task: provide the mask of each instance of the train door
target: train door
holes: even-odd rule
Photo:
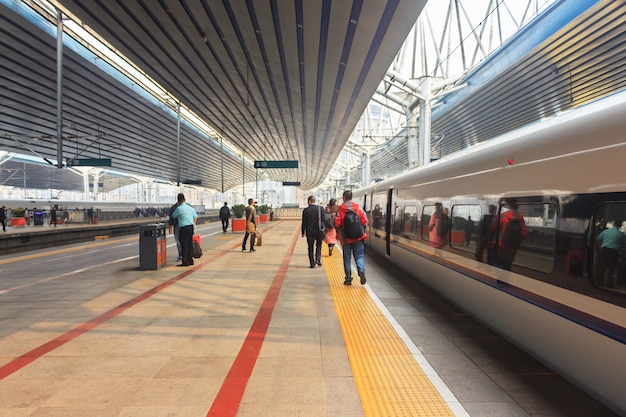
[[[386,255],[389,256],[391,255],[390,250],[391,245],[390,232],[392,229],[392,217],[396,218],[395,217],[396,213],[394,213],[394,217],[390,215],[386,216],[385,233]],[[391,187],[388,191],[387,198],[386,213],[392,213],[392,207],[393,191],[394,191]]]

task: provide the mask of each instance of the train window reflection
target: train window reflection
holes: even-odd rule
[[[431,218],[435,213],[436,209],[436,205],[424,205],[422,212],[421,227],[421,236],[423,240],[429,241],[431,240],[429,236],[430,235],[429,225]]]
[[[470,252],[475,252],[478,240],[479,224],[481,217],[481,210],[480,205],[476,204],[475,205],[466,204],[462,205],[454,205],[452,209],[451,218],[451,233],[450,242],[453,247]]]
[[[605,232],[603,235],[599,235],[604,231],[611,228],[617,228],[622,234],[626,232],[626,204],[622,202],[613,202],[600,205],[594,215],[594,221],[593,226],[589,231],[589,246],[593,248],[592,269],[593,278],[597,286],[612,288],[619,288],[622,283],[626,280],[626,257],[624,249],[624,243],[623,236],[621,243],[612,231]],[[605,246],[604,250],[601,246]]]
[[[387,216],[386,209],[386,193],[378,193],[373,195],[373,198],[371,202],[373,208],[371,212],[371,223],[373,228],[378,230],[382,230],[385,228],[386,216]]]
[[[519,205],[516,210],[506,205],[501,208],[500,219],[501,223],[498,231],[499,253],[501,262],[512,253],[514,264],[542,272],[549,273],[553,270],[556,236],[557,210],[553,204],[545,203],[525,203]],[[516,213],[522,216],[525,227],[525,231],[518,249],[510,250],[503,248],[503,218],[507,216],[506,212]]]
[[[403,234],[415,235],[417,231],[418,222],[417,211],[417,206],[405,206],[404,210],[403,225]]]

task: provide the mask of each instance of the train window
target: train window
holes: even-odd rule
[[[402,224],[402,234],[415,235],[417,232],[418,219],[417,212],[417,207],[412,205],[404,206],[404,214]]]
[[[421,221],[421,225],[422,225],[420,233],[423,240],[429,241],[429,229],[428,225],[432,216],[435,212],[435,205],[424,205],[422,212]]]
[[[553,270],[556,235],[556,228],[557,212],[554,204],[546,203],[520,203],[517,208],[505,205],[501,207],[500,218],[501,226],[498,231],[499,250],[498,254],[503,267],[513,264],[542,272],[549,273]],[[506,230],[508,226],[502,227],[504,217],[512,218],[517,215],[522,217],[523,221],[521,235],[521,240],[518,244],[512,243],[518,248],[507,248],[503,241],[511,241],[512,232]]]
[[[372,210],[370,214],[370,218],[371,224],[374,229],[381,230],[385,229],[386,213],[386,202],[387,196],[385,192],[374,194],[371,203]]]
[[[453,205],[451,215],[451,229],[450,242],[453,247],[470,252],[475,252],[478,240],[479,222],[481,218],[481,210],[480,205],[476,204]]]
[[[593,277],[598,286],[606,286],[615,288],[626,279],[626,257],[623,250],[617,251],[618,255],[617,264],[614,268],[609,265],[612,263],[600,262],[602,249],[600,248],[601,244],[593,244]],[[589,231],[596,241],[599,234],[604,230],[613,227],[618,227],[622,233],[626,233],[626,203],[620,202],[602,203],[598,208],[594,216],[594,223],[593,230]],[[611,257],[610,251],[605,250],[605,256]],[[615,224],[615,220],[623,222],[618,226]]]

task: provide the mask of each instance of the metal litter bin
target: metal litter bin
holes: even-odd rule
[[[140,269],[150,269],[154,270],[158,269],[166,264],[166,223],[157,223],[153,224],[140,225],[139,253],[140,251]]]
[[[33,214],[33,219],[34,225],[43,225],[44,223],[43,216],[43,212],[41,211],[34,211]]]

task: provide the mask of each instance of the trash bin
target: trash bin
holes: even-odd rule
[[[34,211],[33,215],[33,219],[34,225],[43,225],[44,223],[43,216],[43,212],[41,211]]]
[[[166,264],[166,223],[157,223],[153,224],[140,225],[139,253],[140,251],[140,269],[150,269],[154,270],[158,269]]]

